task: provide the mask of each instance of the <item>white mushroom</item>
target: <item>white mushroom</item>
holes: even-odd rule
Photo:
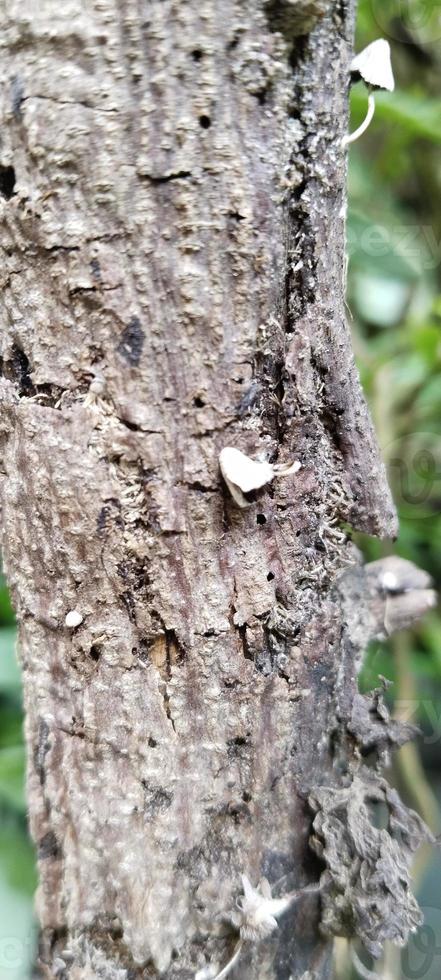
[[[380,38],[370,44],[352,59],[350,68],[351,74],[358,76],[364,81],[369,91],[366,117],[361,124],[354,132],[343,137],[342,145],[345,146],[353,142],[366,131],[372,119],[375,109],[375,102],[373,90],[380,89],[393,92],[395,85],[391,62],[390,44],[384,39]]]
[[[69,611],[66,615],[65,620],[65,626],[70,629],[73,629],[79,626],[83,621],[83,616],[78,610],[74,609]]]
[[[236,503],[242,508],[248,507],[249,503],[243,495],[259,488],[272,481],[277,476],[285,476],[297,472],[301,467],[300,462],[296,461],[290,464],[277,464],[273,465],[265,461],[254,460],[247,456],[239,450],[233,447],[226,447],[220,452],[219,463],[222,475]]]
[[[264,878],[260,881],[258,887],[254,888],[246,875],[242,874],[243,897],[237,900],[238,912],[235,917],[235,923],[239,929],[241,940],[258,941],[267,937],[278,927],[277,917],[285,912],[292,902],[292,895],[284,896],[279,899],[273,899],[268,881]]]
[[[372,87],[386,90],[393,91],[395,86],[391,63],[391,55],[389,42],[384,39],[380,38],[370,44],[357,55],[353,58],[350,68],[352,74],[359,74],[366,84]]]
[[[229,974],[238,961],[245,943],[250,942],[259,942],[269,936],[278,926],[277,918],[283,914],[296,900],[307,894],[319,892],[321,887],[319,883],[308,886],[277,898],[272,897],[271,888],[267,879],[263,878],[255,889],[246,875],[241,874],[243,895],[236,901],[236,908],[231,915],[232,924],[236,927],[239,933],[239,940],[236,945],[230,959],[218,973],[218,966],[209,963],[195,974],[194,980],[224,980]]]

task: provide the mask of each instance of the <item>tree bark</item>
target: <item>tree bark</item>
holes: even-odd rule
[[[392,818],[381,855],[392,877],[399,856],[392,819],[406,828],[409,855],[422,832],[416,817],[404,814],[379,776],[362,763],[367,750],[380,758],[408,733],[389,723],[380,695],[368,702],[357,694],[356,673],[367,638],[414,619],[432,602],[426,578],[398,562],[394,589],[385,588],[383,564],[364,571],[345,526],[388,537],[397,531],[394,510],[353,360],[344,306],[344,232],[346,165],[340,141],[347,127],[348,70],[353,36],[354,2],[203,0],[42,0],[37,4],[1,0],[2,380],[2,506],[5,561],[17,613],[25,693],[30,824],[39,857],[38,911],[42,928],[41,962],[47,976],[65,980],[158,978],[183,979],[226,965],[239,939],[231,917],[245,873],[254,884],[265,874],[277,895],[322,880],[323,896],[305,894],[264,942],[245,942],[235,976],[247,980],[330,977],[331,935],[359,933],[371,949],[384,938],[375,915],[367,930],[360,865],[379,875],[380,844],[366,828],[367,800],[385,800]],[[247,509],[239,510],[220,479],[217,456],[226,444],[275,462],[301,461],[302,470],[259,491]],[[400,941],[418,914],[403,884],[386,903],[381,882],[371,889]],[[354,839],[354,822],[372,844],[370,857]],[[335,864],[347,847],[347,874],[339,881]],[[359,801],[351,824],[348,800]]]

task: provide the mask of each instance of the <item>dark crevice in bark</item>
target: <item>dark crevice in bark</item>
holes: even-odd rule
[[[308,196],[313,192],[311,188],[315,163],[310,151],[311,134],[309,130],[307,114],[310,110],[307,95],[301,87],[297,86],[294,91],[293,104],[296,110],[296,117],[305,135],[298,145],[294,162],[300,177],[299,183],[287,197],[287,209],[288,231],[286,276],[285,280],[284,319],[286,334],[294,334],[297,319],[304,314],[309,304],[314,303],[316,266],[315,249],[315,236],[310,220]],[[297,42],[295,49],[296,55],[296,71],[307,72],[312,57],[306,40],[302,43]]]
[[[245,659],[250,660],[254,662],[254,654],[250,651],[247,636],[247,628],[246,624],[244,624],[238,627],[237,627],[239,635],[241,639],[243,651],[243,655]]]
[[[185,486],[190,490],[205,494],[217,493],[221,492],[219,487],[215,486],[206,486],[198,481],[195,481],[191,483],[186,483],[185,481],[181,481],[179,485]]]
[[[118,415],[118,421],[126,428],[130,431],[137,432],[144,431],[139,424],[130,421]]]
[[[176,732],[175,721],[172,715],[170,700],[170,695],[166,689],[163,693],[163,701],[165,713],[167,717],[170,722],[174,732]]]
[[[14,167],[10,166],[0,165],[0,193],[6,200],[10,200],[14,193],[16,178]]]
[[[30,397],[36,394],[35,388],[30,375],[30,363],[28,358],[24,351],[15,343],[10,349],[8,358],[2,358],[2,362],[0,366],[1,374],[16,385],[20,397]]]
[[[69,254],[71,253],[80,252],[81,250],[80,246],[68,246],[59,244],[48,246],[50,245],[41,244],[40,246],[46,254],[50,254],[65,253]]]
[[[24,88],[23,83],[19,75],[14,75],[11,80],[10,87],[11,107],[15,120],[19,122],[21,119],[21,107],[24,100]]]
[[[166,661],[167,679],[171,680],[172,672],[172,666],[181,664],[186,658],[186,652],[184,648],[180,643],[174,630],[172,629],[165,629],[166,657]]]
[[[50,747],[50,728],[44,719],[40,719],[38,727],[38,738],[34,749],[33,758],[34,767],[41,785],[44,786],[46,777],[45,760]]]
[[[57,408],[60,397],[65,390],[60,386],[49,383],[34,384],[31,375],[31,366],[25,351],[17,344],[13,344],[8,351],[7,356],[0,357],[0,375],[15,384],[19,398],[33,398],[48,408]]]
[[[154,184],[165,184],[174,181],[187,179],[191,177],[192,175],[191,171],[182,170],[177,172],[163,175],[144,174],[140,175],[141,179],[145,179]]]

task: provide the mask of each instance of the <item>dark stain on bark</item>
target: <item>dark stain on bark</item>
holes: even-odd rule
[[[38,859],[44,859],[51,858],[60,859],[62,856],[62,850],[54,832],[49,830],[41,839],[38,844]]]
[[[167,810],[172,805],[173,795],[159,786],[150,786],[146,780],[142,780],[142,784],[145,794],[145,810],[146,816],[150,819],[155,819],[161,813]]]
[[[34,766],[42,786],[44,786],[46,777],[45,768],[45,759],[50,747],[49,735],[50,731],[49,727],[45,721],[42,718],[39,723],[37,744],[34,751]]]
[[[123,331],[117,350],[131,366],[138,366],[141,356],[145,339],[140,320],[137,316],[132,316],[128,324]]]
[[[21,120],[21,107],[24,100],[24,87],[21,79],[17,74],[11,80],[10,88],[11,102],[12,109],[14,116],[17,120]]]
[[[107,502],[100,510],[97,519],[97,531],[100,536],[106,536],[113,524],[119,528],[123,528],[123,522],[120,514],[121,506],[119,501],[115,498],[111,498]]]
[[[28,357],[25,353],[17,344],[13,344],[10,349],[8,356],[3,359],[3,375],[17,386],[19,397],[28,397],[35,394],[35,389],[30,376],[30,365]],[[0,167],[0,193],[4,193],[1,187],[2,175]]]
[[[316,20],[325,13],[327,3],[323,0],[310,0],[294,3],[290,0],[266,0],[265,9],[268,23],[271,30],[282,33],[288,42],[292,42],[294,38],[305,34],[311,30]]]

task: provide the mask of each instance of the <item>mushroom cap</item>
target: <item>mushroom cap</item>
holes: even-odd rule
[[[244,508],[249,506],[249,501],[245,498],[244,494],[260,488],[271,481],[276,476],[287,476],[298,472],[302,465],[298,460],[291,463],[273,465],[265,461],[254,460],[247,456],[239,450],[233,447],[224,447],[219,456],[219,463],[222,475],[234,499],[239,506]]]
[[[226,447],[221,451],[219,459],[221,471],[226,481],[235,485],[244,493],[260,488],[273,479],[274,475],[274,469],[272,465],[267,462],[254,460],[247,456],[238,449],[231,447]]]
[[[370,44],[358,54],[353,59],[350,66],[351,73],[358,73],[367,85],[376,88],[393,91],[395,86],[394,76],[392,71],[390,45],[385,39],[380,38]]]
[[[83,621],[83,616],[78,610],[74,609],[68,612],[65,617],[65,626],[68,628],[73,629],[79,626]]]

